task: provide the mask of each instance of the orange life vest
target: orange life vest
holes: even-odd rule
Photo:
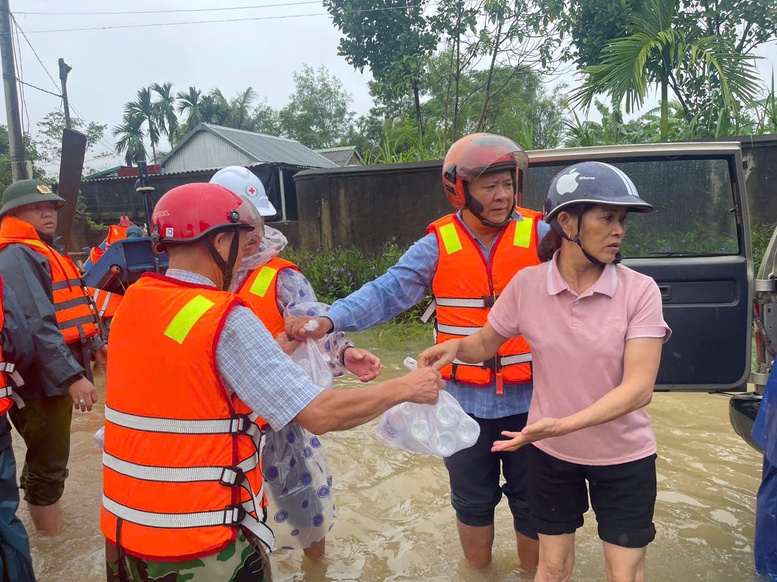
[[[46,243],[42,241],[32,225],[7,214],[0,225],[0,250],[11,244],[23,244],[48,259],[52,282],[53,300],[58,326],[68,344],[94,336],[99,333],[99,321],[92,297],[85,285],[77,268],[67,256],[62,255]]]
[[[105,321],[113,317],[122,301],[123,296],[116,293],[108,292],[104,290],[88,287],[89,290],[92,296],[101,321]]]
[[[92,264],[96,263],[102,256],[107,249],[116,241],[126,239],[127,237],[127,227],[116,225],[110,225],[108,233],[105,240],[98,246],[91,249],[89,258]]]
[[[103,460],[103,500],[101,530],[108,540],[133,556],[160,561],[182,561],[215,554],[234,540],[239,526],[243,526],[271,548],[273,533],[264,523],[262,480],[258,446],[260,419],[234,394],[229,393],[217,372],[215,351],[229,311],[244,303],[232,293],[147,273],[128,289],[111,329],[111,355],[107,372],[105,444]]]
[[[13,403],[11,397],[13,393],[13,389],[8,380],[8,376],[14,372],[16,366],[11,362],[5,361],[2,354],[2,346],[0,346],[0,416],[6,413],[12,407]],[[3,282],[0,278],[0,331],[4,325],[3,290]]]
[[[537,256],[538,236],[537,223],[542,214],[527,209],[517,208],[524,220],[510,222],[499,234],[494,242],[490,256],[487,260],[479,245],[457,215],[450,214],[432,223],[427,230],[436,234],[439,250],[438,266],[432,285],[436,306],[435,336],[437,343],[474,334],[485,325],[490,308],[517,271],[527,266],[540,264]],[[440,371],[446,380],[487,387],[496,377],[497,392],[502,394],[502,383],[527,383],[532,377],[530,348],[523,337],[508,339],[491,361],[470,364],[457,360]]]
[[[285,329],[285,322],[282,314],[278,308],[278,293],[277,289],[278,275],[282,270],[289,269],[300,271],[294,263],[275,257],[269,262],[249,273],[238,289],[237,294],[243,299],[250,304],[274,338]]]

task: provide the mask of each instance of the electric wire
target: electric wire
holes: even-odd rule
[[[329,16],[328,13],[317,12],[301,14],[252,17],[228,19],[173,22],[115,25],[111,25],[57,29],[39,30],[29,31],[30,34],[73,32],[100,30],[145,28],[158,27],[190,25],[203,24],[217,24],[241,22],[286,19],[322,16]],[[343,11],[343,14],[355,14],[369,12],[374,12],[400,10],[404,10],[423,7],[422,3],[393,7],[363,9]]]
[[[39,63],[46,73],[53,84],[57,90],[61,89],[50,73],[43,62],[22,28],[18,24],[12,13],[11,18],[15,26],[22,35],[32,51]]]
[[[15,14],[24,15],[69,16],[102,15],[121,15],[154,14],[189,13],[246,10],[316,4],[320,4],[320,0],[304,0],[306,1],[274,4],[228,7],[181,9],[157,10],[121,11],[94,11],[72,12],[58,12],[16,11]]]

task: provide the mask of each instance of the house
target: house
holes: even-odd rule
[[[295,183],[292,178],[297,172],[307,169],[337,168],[337,164],[294,140],[209,124],[201,123],[186,135],[159,163],[162,172],[148,176],[155,190],[149,201],[151,208],[165,192],[181,184],[208,180],[221,168],[231,165],[245,166],[258,176],[264,185],[270,200],[279,212],[275,220],[296,221],[298,217]],[[127,215],[137,222],[146,223],[144,200],[133,188],[138,175],[136,168],[120,168],[91,175],[82,182],[81,189],[87,213],[95,222],[114,223],[120,216]]]
[[[355,146],[345,146],[343,147],[338,147],[314,150],[319,154],[325,157],[340,167],[351,166],[360,166],[364,163],[362,158]]]

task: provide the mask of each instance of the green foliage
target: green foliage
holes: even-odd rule
[[[680,17],[678,0],[644,0],[641,10],[633,13],[626,28],[626,35],[608,42],[600,53],[600,63],[586,67],[583,71],[588,77],[583,87],[572,98],[588,106],[592,103],[596,94],[608,93],[616,105],[625,101],[626,112],[631,112],[642,106],[650,85],[660,86],[660,132],[662,141],[668,140],[668,89],[672,90],[686,112],[690,113],[685,102],[684,80],[696,77],[701,71],[709,82],[697,89],[718,90],[721,104],[726,109],[733,109],[739,101],[749,101],[757,93],[757,71],[751,63],[724,39],[718,36],[703,36],[704,31],[697,25],[690,23],[684,28],[679,27]]]
[[[777,224],[759,224],[753,226],[751,234],[751,240],[754,265],[754,273],[757,276],[766,250]]]
[[[38,133],[35,143],[41,161],[58,166],[61,156],[63,132],[66,126],[64,112],[56,110],[45,115],[41,121],[37,123]],[[92,158],[109,156],[107,152],[96,156],[91,150],[103,137],[108,125],[91,122],[87,123],[77,118],[71,118],[71,128],[84,134],[87,139],[87,152]]]
[[[0,194],[13,182],[12,175],[10,150],[8,130],[5,125],[0,124]],[[25,152],[25,160],[33,161],[33,178],[44,179],[44,174],[42,170],[35,166],[35,162],[39,159],[39,154],[35,143],[28,134],[23,136]]]
[[[366,256],[359,248],[337,248],[327,252],[315,251],[286,247],[281,254],[282,257],[298,265],[315,290],[318,300],[330,304],[336,300],[347,296],[368,282],[382,275],[399,260],[404,251],[395,244],[389,244],[376,256]],[[398,321],[417,321],[431,299],[431,292],[416,307],[397,317]]]
[[[291,96],[288,104],[279,112],[280,126],[284,134],[313,149],[332,147],[338,145],[348,133],[354,115],[349,109],[353,98],[344,88],[339,79],[329,74],[326,68],[322,66],[317,70],[307,65],[303,65],[303,71],[294,73],[295,91]]]

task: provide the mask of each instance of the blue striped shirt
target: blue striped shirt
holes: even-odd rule
[[[255,314],[247,307],[237,306],[227,316],[216,350],[216,362],[219,373],[227,388],[234,393],[249,407],[267,421],[274,430],[279,430],[287,424],[323,390],[312,383],[308,377],[283,351]],[[209,279],[193,272],[177,269],[167,269],[166,276],[185,282],[216,287]]]
[[[334,302],[326,316],[333,321],[335,331],[360,331],[388,321],[420,302],[431,285],[437,269],[439,250],[436,236],[432,232],[415,243],[386,274],[368,283],[347,297]],[[488,387],[475,386],[458,382],[446,382],[446,390],[456,398],[466,412],[482,419],[494,419],[528,412],[532,391],[532,384],[506,384],[503,395],[496,394],[495,381]],[[548,225],[543,222],[538,224],[541,237],[548,231]],[[480,245],[486,257],[490,257],[491,249],[486,247],[473,235]],[[524,220],[520,215],[516,215],[516,220]]]

